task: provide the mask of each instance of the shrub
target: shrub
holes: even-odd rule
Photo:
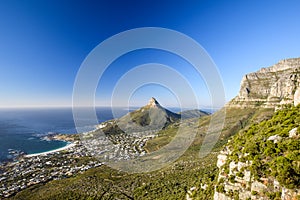
[[[222,184],[218,185],[217,184],[216,191],[220,193],[225,193],[224,185]]]
[[[244,175],[242,172],[240,172],[236,173],[237,176],[242,178]]]

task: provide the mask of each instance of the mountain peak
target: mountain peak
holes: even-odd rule
[[[151,99],[149,101],[148,105],[151,107],[160,106],[160,105],[157,100],[153,97],[151,97]]]
[[[176,121],[180,120],[181,116],[180,114],[174,113],[171,111],[162,107],[154,97],[153,97],[149,100],[148,104],[138,109],[133,111],[118,119],[117,118],[119,128],[125,132],[138,132],[148,130],[159,130]],[[115,131],[113,130],[109,130],[107,133]]]

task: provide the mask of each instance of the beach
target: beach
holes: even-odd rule
[[[75,142],[73,143],[67,144],[66,146],[56,149],[44,152],[31,154],[25,155],[25,157],[31,157],[43,155],[47,155],[48,154],[57,152],[65,150],[70,148],[76,146],[77,143]]]

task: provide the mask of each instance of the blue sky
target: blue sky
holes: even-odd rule
[[[0,107],[49,106],[70,106],[72,102],[72,94],[74,81],[81,64],[87,55],[102,41],[120,32],[130,29],[141,27],[160,27],[172,29],[184,33],[195,40],[204,47],[216,64],[223,80],[227,100],[233,98],[239,90],[239,85],[243,75],[274,64],[283,58],[300,57],[300,1],[294,0],[266,0],[192,1],[99,1],[27,1],[1,0],[0,5]],[[194,72],[186,62],[166,52],[151,50],[144,50],[130,53],[121,57],[112,64],[99,84],[96,96],[96,103],[100,105],[109,105],[112,90],[118,79],[131,68],[137,65],[152,62],[168,64],[181,73],[189,80],[199,99],[202,106],[209,105],[209,96],[204,83]],[[141,105],[152,96],[156,96],[163,105],[172,106],[177,105],[175,96],[165,88],[154,85],[147,85],[134,92],[131,100],[131,104]],[[186,107],[194,107],[187,103]]]

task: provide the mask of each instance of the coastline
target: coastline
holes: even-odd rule
[[[68,149],[72,147],[76,146],[77,142],[72,142],[74,143],[70,143],[63,147],[56,149],[44,152],[39,153],[35,153],[26,155],[23,156],[28,158],[30,157],[33,157],[43,155],[45,155],[61,151]]]

